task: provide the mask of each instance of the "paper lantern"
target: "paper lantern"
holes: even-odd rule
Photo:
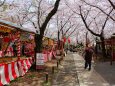
[[[70,43],[70,38],[68,38],[68,43]]]
[[[64,36],[63,40],[65,44],[66,41],[66,38]]]
[[[10,40],[10,38],[6,37],[4,37],[4,42],[9,42]]]

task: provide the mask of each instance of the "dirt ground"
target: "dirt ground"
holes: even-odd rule
[[[52,75],[52,70],[51,65],[53,65],[54,65],[54,61],[53,64],[51,63],[47,63],[46,65],[48,66],[44,68],[46,69],[40,70],[35,70],[35,66],[33,65],[27,73],[22,77],[20,77],[10,82],[10,84],[6,86],[51,86],[52,78],[54,75],[53,73]],[[48,73],[49,79],[48,78],[49,82],[48,83],[44,82],[46,81],[46,73]],[[55,69],[57,69],[56,67]],[[56,63],[55,64],[56,66]]]

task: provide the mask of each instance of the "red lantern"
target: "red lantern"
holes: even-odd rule
[[[66,38],[64,36],[63,40],[65,44],[66,41]]]
[[[6,37],[4,37],[4,42],[9,42],[10,40],[10,38]]]
[[[70,38],[68,38],[68,43],[70,43]]]

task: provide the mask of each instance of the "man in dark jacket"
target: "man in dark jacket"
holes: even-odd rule
[[[84,57],[85,61],[85,70],[89,65],[89,69],[87,70],[91,70],[91,65],[93,53],[93,49],[91,47],[87,47],[85,50],[85,59]]]

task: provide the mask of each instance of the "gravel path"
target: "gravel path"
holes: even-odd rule
[[[65,57],[63,63],[62,61],[60,68],[59,66],[59,70],[58,75],[57,73],[54,79],[53,84],[52,86],[79,86],[79,80],[78,82],[77,72],[75,64],[73,57],[73,56],[74,55],[70,54]]]

